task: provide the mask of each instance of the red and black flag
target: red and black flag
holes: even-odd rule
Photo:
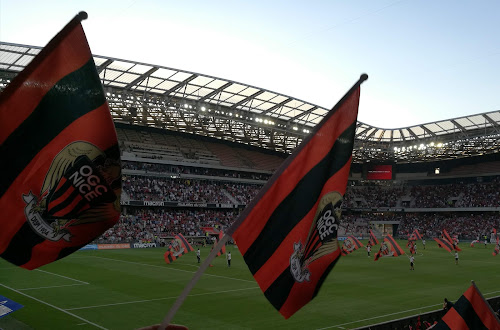
[[[194,250],[187,240],[185,239],[183,235],[179,233],[180,234],[176,235],[169,245],[167,250],[164,254],[164,258],[166,263],[170,263],[174,261],[183,255]]]
[[[357,238],[353,236],[348,236],[344,241],[341,250],[341,256],[345,256],[360,248],[364,246]]]
[[[370,246],[378,245],[379,243],[378,239],[377,238],[374,233],[373,233],[371,229],[369,231],[370,238],[369,236],[369,241],[367,245]]]
[[[422,240],[423,237],[421,235],[416,228],[413,233],[414,237],[419,240]]]
[[[384,240],[381,245],[379,251],[375,254],[374,258],[374,261],[377,261],[380,257],[385,256],[390,256],[391,252],[391,251],[387,243]]]
[[[0,223],[0,256],[12,263],[27,269],[33,269],[67,256],[98,237],[118,221],[120,213],[121,175],[120,157],[115,129],[94,62],[80,21],[86,18],[86,13],[80,13],[58,33],[31,62],[6,88],[0,95],[0,152],[2,159],[0,163],[0,208],[2,212]]]
[[[447,229],[443,229],[442,232],[443,241],[445,240],[449,243],[451,244],[453,250],[460,251],[462,251],[457,245],[458,240],[451,237],[446,230]]]
[[[356,126],[361,84],[368,76],[364,75],[301,143],[275,173],[243,212],[233,226],[236,229],[233,236],[251,272],[270,303],[287,319],[315,297],[328,274],[338,260],[340,253],[337,237],[342,200],[345,193],[350,167]]]
[[[392,252],[392,256],[397,257],[401,255],[406,254],[391,235],[386,235],[388,236],[384,237],[384,241]]]
[[[221,230],[218,235],[218,239],[215,240],[213,248],[214,247],[215,247],[220,240],[221,240],[224,235],[224,234]],[[216,257],[223,255],[225,255],[226,251],[226,247],[225,244],[217,254]]]
[[[490,329],[500,330],[500,321],[475,284],[473,283],[468,289],[457,301],[453,306],[434,327],[433,329]]]
[[[442,240],[437,238],[434,238],[438,245],[438,247],[443,248],[449,252],[451,252],[453,249],[453,245],[445,239]]]
[[[411,244],[409,247],[410,251],[410,254],[415,254],[416,252],[415,248],[415,244]]]

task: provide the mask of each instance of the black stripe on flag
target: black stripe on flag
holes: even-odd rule
[[[259,235],[245,253],[244,257],[252,274],[255,274],[267,261],[290,232],[303,218],[311,209],[317,201],[325,182],[345,165],[351,157],[356,124],[355,122],[343,132],[335,142],[329,153],[300,180],[294,189],[280,204],[274,211],[267,222]]]
[[[58,204],[53,206],[52,208],[48,210],[49,214],[55,214],[60,211],[63,210],[69,206],[80,194],[77,190],[73,190],[68,197],[62,201]],[[67,213],[63,216],[66,217],[70,217],[72,216],[68,213]],[[68,210],[72,213],[74,213],[74,211],[72,210]]]
[[[86,64],[79,69],[69,74],[56,83],[46,94],[31,114],[0,146],[0,155],[8,157],[9,161],[0,162],[0,198],[4,194],[12,183],[37,154],[65,128],[80,117],[104,104],[105,99],[101,84],[92,57]]]
[[[289,266],[282,273],[271,285],[264,293],[264,294],[274,307],[279,311],[288,298],[290,293],[291,289],[295,283],[295,281],[292,275]]]
[[[184,245],[184,250],[183,254],[189,252],[189,245],[188,243],[183,236],[178,235],[177,237],[181,240]]]
[[[291,274],[290,267],[287,267],[282,273],[269,287],[264,293],[267,298],[276,309],[280,310],[285,303],[288,298],[293,286],[296,282]],[[339,256],[328,266],[319,279],[313,294],[312,299],[316,296],[320,289],[323,283],[331,270],[335,265],[340,258]]]
[[[6,260],[18,266],[20,266],[30,261],[32,254],[32,248],[36,245],[43,242],[45,239],[40,236],[33,231],[30,226],[26,221],[23,225],[16,233],[13,237],[7,248],[0,256]]]
[[[476,313],[471,303],[465,296],[461,296],[459,300],[455,303],[453,307],[462,318],[463,318],[469,329],[487,329],[487,328]]]

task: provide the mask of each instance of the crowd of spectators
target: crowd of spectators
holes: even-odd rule
[[[222,177],[237,178],[258,180],[267,181],[271,175],[267,173],[259,173],[251,172],[220,169],[200,167],[182,166],[179,165],[163,164],[146,163],[129,161],[122,161],[122,168],[128,170],[144,171],[146,173],[153,173],[184,174],[204,175],[209,176]]]
[[[351,234],[366,237],[370,221],[387,221],[400,223],[396,236],[405,238],[415,229],[419,229],[420,233],[426,237],[439,237],[444,228],[452,235],[457,235],[460,239],[471,240],[488,235],[492,228],[500,228],[500,216],[493,212],[427,212],[411,213],[405,212],[387,213],[354,213],[349,209],[364,208],[445,208],[500,207],[500,176],[487,182],[481,182],[461,184],[456,183],[437,185],[364,185],[348,186],[345,194],[344,209],[340,230],[345,234]],[[160,164],[152,164],[133,162],[123,162],[124,168],[148,172],[150,175],[127,174],[123,176],[123,199],[137,201],[165,201],[199,203],[211,203],[247,205],[257,194],[263,185],[216,180],[217,177],[246,177],[259,178],[260,174],[194,167]],[[101,236],[101,240],[108,242],[116,242],[138,240],[152,240],[159,236],[172,236],[180,232],[190,236],[203,236],[203,226],[229,226],[241,209],[206,209],[198,208],[186,209],[155,207],[136,207],[128,206],[118,224]],[[190,178],[173,178],[166,176],[153,176],[153,172],[179,174],[192,174],[214,176],[214,180],[205,180]],[[264,176],[259,179],[268,178]]]
[[[98,241],[100,243],[114,243],[138,241],[150,241],[157,242],[161,239],[167,237],[172,237],[181,232],[186,236],[205,236],[205,232],[201,229],[204,227],[221,228],[227,228],[236,218],[238,214],[238,210],[208,209],[173,209],[136,207],[127,209],[128,213],[121,216],[118,223],[103,234]]]
[[[425,237],[440,237],[444,228],[451,236],[457,235],[460,240],[481,240],[485,235],[489,238],[493,228],[500,228],[500,217],[494,213],[489,213],[481,212],[479,213],[469,213],[465,214],[449,213],[444,214],[436,213],[425,213],[403,214],[398,216],[400,223],[398,229],[398,236],[404,239],[416,229]]]

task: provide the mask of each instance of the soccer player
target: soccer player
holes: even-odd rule
[[[459,255],[458,256],[458,251],[455,251],[455,261],[456,265],[458,265]]]
[[[410,270],[414,270],[414,257],[412,254],[409,259],[410,259]]]
[[[196,254],[198,264],[199,262],[200,264],[201,258],[201,253],[199,248],[198,247]]]
[[[422,239],[423,249],[425,249],[425,245],[426,243],[425,239]]]
[[[227,262],[228,267],[231,267],[231,253],[229,250],[226,256]]]
[[[371,247],[369,244],[366,248],[368,256],[369,257],[370,257]]]

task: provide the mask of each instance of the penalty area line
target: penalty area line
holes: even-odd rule
[[[1,286],[8,289],[13,291],[19,294],[34,300],[38,302],[53,308],[64,313],[74,317],[78,319],[94,326],[100,329],[107,330],[109,330],[108,329],[90,321],[77,315],[60,308],[56,306],[29,295],[13,288],[7,286],[1,283],[0,282],[0,286]]]

